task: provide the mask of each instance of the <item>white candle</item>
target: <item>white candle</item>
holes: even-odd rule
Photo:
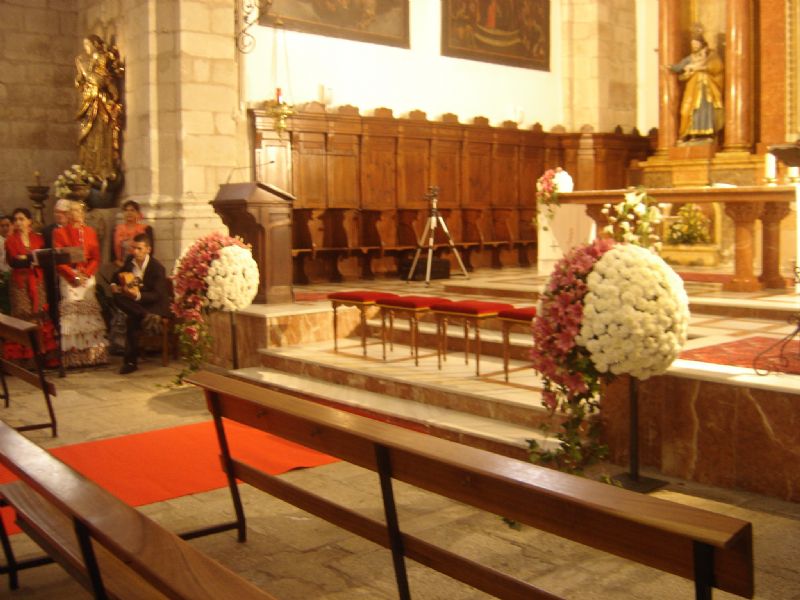
[[[800,178],[800,167],[796,166],[790,166],[787,170],[787,175],[791,183],[797,183]]]
[[[776,157],[771,153],[765,153],[765,179],[768,181],[774,181],[777,176],[777,170]]]

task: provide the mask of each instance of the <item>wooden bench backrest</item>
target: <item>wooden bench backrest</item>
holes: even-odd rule
[[[36,336],[38,328],[37,324],[0,314],[0,340],[14,342],[31,349],[35,354],[39,350]],[[10,361],[0,358],[2,362],[2,367],[5,371],[38,388],[46,391],[51,395],[56,395],[55,385],[45,380],[40,374],[34,373]]]
[[[164,529],[141,513],[118,499],[69,467],[0,420],[0,462],[64,514],[84,524],[94,539],[159,591],[169,597],[191,600],[216,600],[220,598],[253,599],[272,599],[270,595],[257,588],[220,564],[197,550],[176,535]]]
[[[752,528],[748,522],[684,505],[665,501],[390,425],[214,373],[198,371],[186,380],[205,389],[210,403],[217,407],[221,416],[279,436],[368,469],[376,470],[376,445],[388,449],[393,478],[583,544],[690,579],[694,575],[693,550],[696,542],[714,547],[713,574],[715,587],[746,597],[753,596]]]

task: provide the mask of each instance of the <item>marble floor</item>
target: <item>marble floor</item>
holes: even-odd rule
[[[397,497],[401,520],[416,534],[571,599],[612,600],[620,599],[665,600],[694,597],[691,583],[524,527],[521,532],[508,529],[497,517],[400,485]],[[248,514],[249,542],[238,545],[230,532],[192,541],[206,553],[284,600],[306,599],[339,600],[396,598],[388,552],[244,485],[244,506]],[[118,359],[108,368],[69,371],[65,379],[53,378],[59,392],[55,402],[61,433],[55,440],[42,431],[27,434],[42,446],[51,447],[208,420],[203,397],[195,388],[173,386],[180,364],[163,367],[155,356],[142,363],[139,371],[127,376],[117,376]],[[667,477],[668,485],[654,494],[658,497],[735,516],[753,522],[757,598],[765,600],[800,600],[800,505],[740,491],[717,488]],[[438,371],[433,355],[424,355],[418,368],[408,361],[407,347],[395,347],[393,361],[378,361],[380,345],[370,344],[366,361],[360,356],[357,338],[346,339],[339,354],[332,353],[332,343],[272,350],[297,358],[313,356],[353,370],[364,364],[388,377],[418,380],[429,386],[455,390],[466,397],[480,392],[495,395],[500,405],[536,404],[537,376],[525,368],[513,372],[509,384],[503,383],[497,357],[483,357],[480,377],[475,377],[472,363],[464,367],[462,355],[451,353],[446,371]],[[296,287],[297,304],[251,307],[252,313],[274,315],[331,310],[328,302],[320,299],[328,291],[369,287],[422,294],[445,293],[450,297],[485,297],[475,292],[496,284],[499,296],[516,305],[531,305],[544,280],[525,270],[478,273],[466,281],[434,281],[429,285],[386,280]],[[355,467],[338,462],[324,467],[295,471],[282,476],[299,486],[329,492],[337,500],[368,514],[380,514],[375,475]],[[231,509],[226,490],[218,490],[143,506],[141,510],[175,532],[228,519]],[[778,337],[791,331],[792,325],[773,319],[734,319],[697,313],[692,316],[690,346],[758,333]],[[12,593],[0,585],[0,599],[68,600],[91,597],[53,564],[22,574],[22,589]],[[474,600],[486,596],[411,563],[410,580],[413,597],[424,600]],[[21,381],[11,379],[12,407],[0,410],[7,421],[20,424],[42,418],[42,398]],[[787,314],[800,311],[800,300],[796,294],[725,295],[705,284],[687,286],[692,299],[718,297],[734,303],[761,302],[786,309]],[[744,377],[800,391],[800,377],[775,375],[765,378],[720,367],[718,372],[678,361],[673,369],[695,370],[698,377]],[[283,373],[286,382],[301,382],[311,393],[340,395],[338,385]],[[39,553],[24,536],[15,536],[14,543],[23,556]],[[717,592],[715,598],[727,599],[733,596]],[[526,436],[525,427],[510,436]],[[527,335],[521,334],[516,343],[523,344]]]

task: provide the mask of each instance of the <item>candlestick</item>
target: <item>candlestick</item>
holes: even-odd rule
[[[776,157],[771,153],[765,153],[765,179],[768,184],[773,184],[776,182],[777,174],[777,164]]]

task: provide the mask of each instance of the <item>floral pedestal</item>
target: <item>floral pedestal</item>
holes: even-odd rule
[[[671,264],[691,266],[717,266],[720,261],[720,248],[715,244],[664,244],[660,252],[661,257],[667,262]]]
[[[587,243],[596,236],[596,230],[593,220],[585,214],[585,206],[563,205],[555,208],[553,219],[548,219],[546,215],[540,212],[537,232],[538,236],[537,270],[540,275],[546,275],[550,273],[557,262],[572,248],[578,245]]]

